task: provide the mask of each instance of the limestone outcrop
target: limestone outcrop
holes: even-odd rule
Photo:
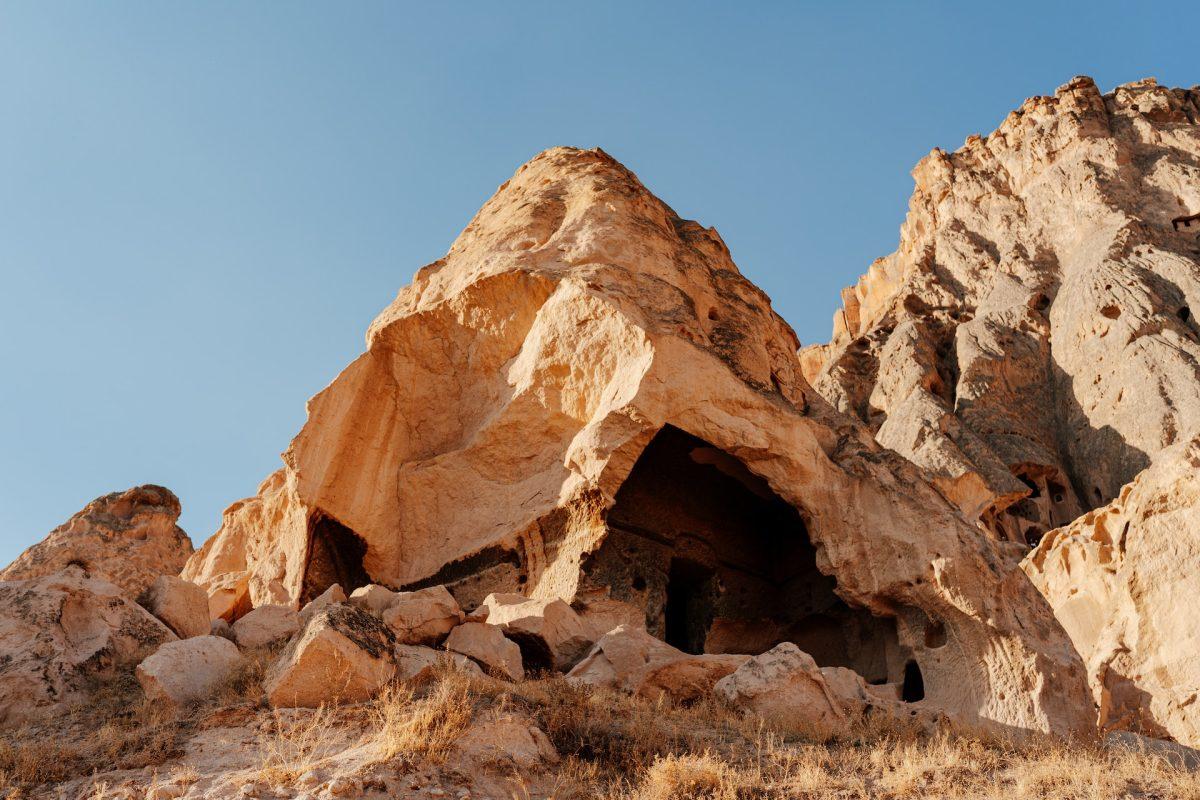
[[[0,726],[12,724],[39,715],[51,713],[82,697],[86,690],[114,677],[121,670],[131,668],[162,644],[178,638],[165,625],[123,593],[119,587],[74,565],[56,573],[25,580],[0,581]]]
[[[1200,430],[1200,269],[1200,246],[1195,227],[1176,223],[1200,209],[1200,91],[1165,88],[1148,79],[1102,94],[1090,78],[1080,76],[1047,97],[1030,98],[987,137],[972,136],[953,154],[936,149],[912,171],[916,183],[897,251],[874,262],[855,286],[844,290],[829,344],[809,347],[800,354],[805,376],[831,404],[867,423],[877,440],[925,469],[948,498],[1001,539],[1031,546],[1046,532],[1115,499],[1125,485],[1165,449]]]
[[[99,497],[53,531],[43,540],[27,549],[11,564],[0,571],[1,581],[27,580],[53,574],[70,565],[78,565],[94,576],[103,577],[134,598],[150,587],[159,575],[179,573],[193,552],[191,540],[177,524],[181,509],[179,500],[170,490],[159,486],[145,485]]]
[[[1200,602],[1200,436],[1165,450],[1151,467],[1126,486],[1114,501],[1047,535],[1021,565],[1050,603],[1086,663],[1103,728],[1125,728],[1157,737],[1169,736],[1187,745],[1200,746]]]
[[[564,599],[600,635],[616,620],[641,621],[652,634],[687,652],[756,654],[791,640],[823,665],[852,668],[871,681],[900,682],[908,671],[922,673],[926,701],[964,718],[1021,730],[1076,731],[1092,724],[1084,669],[1066,636],[1024,574],[911,464],[880,446],[865,427],[833,408],[805,381],[796,357],[797,339],[760,290],[740,275],[717,231],[681,218],[603,151],[556,148],[534,158],[499,189],[441,259],[423,268],[369,328],[366,351],[309,403],[307,422],[257,496],[229,507],[219,532],[191,560],[182,575],[209,588],[215,615],[233,618],[264,603],[304,604],[336,582],[349,592],[372,583],[403,591],[445,584],[464,608],[474,608],[491,592]]]

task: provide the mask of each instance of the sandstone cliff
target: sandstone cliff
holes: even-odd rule
[[[1122,488],[1165,449],[1200,429],[1200,332],[1193,312],[1200,308],[1200,223],[1185,219],[1200,210],[1200,91],[1162,88],[1151,78],[1102,95],[1089,78],[1076,78],[1051,96],[1027,100],[989,137],[972,136],[957,152],[932,151],[912,172],[917,183],[896,252],[875,262],[855,286],[845,290],[830,344],[809,347],[800,354],[806,376],[829,402],[869,424],[878,441],[923,467],[953,501],[1003,539],[1034,544],[1043,533],[1117,497]]]
[[[803,379],[795,353],[798,341],[762,292],[740,275],[718,233],[679,217],[604,152],[557,148],[536,157],[499,188],[442,259],[422,269],[370,326],[366,351],[308,404],[308,421],[256,496],[228,508],[220,531],[191,559],[183,575],[208,587],[215,614],[231,619],[264,602],[299,605],[337,582],[349,590],[373,581],[398,589],[445,583],[468,608],[492,591],[571,600],[598,632],[631,620],[692,651],[761,653],[779,640],[798,640],[824,664],[851,667],[904,695],[965,719],[1060,733],[1086,729],[1094,719],[1081,662],[1030,581],[908,462],[878,445],[862,425],[830,407]]]

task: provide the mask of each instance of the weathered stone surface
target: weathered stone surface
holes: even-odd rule
[[[935,725],[936,715],[889,697],[867,685],[860,675],[846,668],[834,667],[819,668],[811,656],[790,643],[784,643],[763,654],[750,658],[715,684],[714,691],[731,704],[751,711],[767,720],[792,728],[827,735],[845,734],[852,731],[854,725],[865,720],[869,712],[887,714],[899,720],[920,716],[919,722],[927,726]]]
[[[544,732],[530,718],[511,712],[498,714],[475,722],[455,744],[457,754],[469,763],[511,769],[529,770],[560,762],[559,755]]]
[[[181,638],[209,635],[211,627],[207,593],[202,587],[173,575],[160,575],[147,591],[142,605]]]
[[[1197,230],[1175,226],[1173,218],[1200,211],[1195,165],[1200,156],[1200,103],[1194,90],[1168,89],[1148,79],[1102,95],[1091,79],[1080,76],[1048,96],[1029,99],[988,137],[972,136],[953,154],[936,149],[913,169],[916,186],[896,252],[874,262],[855,287],[845,290],[830,344],[808,348],[800,355],[806,377],[836,407],[868,423],[878,440],[926,469],[949,498],[1002,539],[1025,543],[1109,501],[1165,448],[1196,433],[1200,424],[1200,332],[1194,312],[1200,302]]]
[[[1200,751],[1174,742],[1144,736],[1128,731],[1112,731],[1105,736],[1103,743],[1105,749],[1154,755],[1170,766],[1194,772],[1200,771]]]
[[[483,671],[476,662],[459,653],[436,650],[425,646],[397,643],[393,651],[396,664],[396,678],[415,683],[421,683],[432,679],[440,665],[450,662],[457,668],[471,674],[483,675]]]
[[[457,601],[444,587],[439,585],[417,591],[396,593],[389,604],[382,612],[382,619],[395,633],[399,641],[411,644],[423,644],[430,645],[440,643],[454,627],[463,622],[465,616]]]
[[[493,591],[567,600],[586,618],[589,604],[624,604],[660,635],[669,636],[670,564],[679,566],[692,611],[679,632],[691,650],[757,652],[813,629],[828,641],[803,645],[830,665],[849,665],[894,683],[907,660],[919,661],[930,701],[968,720],[1061,733],[1089,726],[1085,670],[1044,602],[998,544],[987,540],[910,463],[877,445],[868,430],[830,407],[804,380],[795,357],[796,339],[762,292],[740,275],[718,233],[678,217],[607,153],[556,147],[529,162],[486,204],[443,259],[422,269],[370,328],[366,352],[309,404],[309,420],[257,497],[230,508],[215,539],[190,563],[186,575],[223,593],[233,574],[257,604],[279,592],[300,603],[334,581],[344,586],[446,584],[461,604],[472,607]],[[779,594],[774,585],[820,593],[819,602]],[[698,548],[687,542],[698,525],[703,534]]]
[[[48,713],[82,697],[88,687],[113,677],[118,670],[133,666],[161,644],[176,639],[173,633],[151,614],[127,597],[121,588],[74,565],[54,574],[27,580],[0,582],[0,725],[13,723],[43,713]]]
[[[0,571],[0,580],[13,581],[47,576],[73,564],[118,586],[129,596],[136,597],[149,587],[160,574],[178,574],[194,550],[189,537],[176,523],[180,514],[180,502],[172,492],[160,486],[145,485],[97,498],[38,543],[25,550],[12,564]]]
[[[223,637],[204,635],[166,643],[139,664],[136,670],[136,677],[146,696],[151,701],[182,705],[201,700],[211,695],[231,678],[242,659],[236,645]]]
[[[320,611],[332,605],[345,603],[348,598],[340,585],[335,583],[307,603],[300,609],[299,614],[302,621],[306,622]]]
[[[501,677],[516,681],[523,680],[524,674],[521,651],[515,643],[505,637],[501,630],[494,626],[482,623],[465,623],[453,629],[444,644],[447,650],[464,655],[476,662],[487,672],[496,677]]]
[[[622,690],[654,699],[666,696],[678,702],[692,701],[711,690],[715,683],[737,669],[750,656],[733,654],[717,655],[690,655],[666,644],[640,628],[621,626],[602,637],[582,661],[577,664],[567,676],[571,682]]]
[[[501,627],[507,636],[520,646],[527,669],[543,668],[565,671],[574,666],[587,652],[594,642],[593,634],[571,607],[560,598],[542,599],[531,599],[519,594],[490,594],[483,603],[487,623]]]
[[[348,598],[350,603],[373,613],[379,615],[392,604],[396,597],[397,593],[377,584],[373,584],[355,589]]]
[[[395,674],[395,665],[393,660],[394,634],[373,615],[351,605],[333,604],[321,609],[310,618],[301,633],[292,640],[266,674],[264,684],[269,702],[276,707],[313,707],[333,702],[353,703],[369,699]]]
[[[1187,745],[1200,746],[1200,613],[1200,436],[1164,451],[1154,465],[1125,487],[1116,499],[1062,528],[1051,531],[1021,565],[1050,602],[1087,666],[1102,728],[1126,728],[1156,736],[1168,735]]]
[[[238,646],[244,649],[253,649],[267,647],[289,638],[301,629],[302,621],[299,613],[285,606],[275,605],[266,605],[254,609],[236,621],[232,627],[234,639]]]

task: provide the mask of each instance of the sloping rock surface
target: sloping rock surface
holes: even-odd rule
[[[1200,436],[1165,451],[1154,465],[1125,487],[1114,501],[1047,535],[1021,565],[1052,606],[1085,662],[1104,728],[1126,728],[1159,737],[1166,735],[1191,746],[1200,746],[1200,577],[1200,440]]]
[[[179,573],[193,552],[192,544],[186,533],[176,524],[181,511],[179,500],[170,490],[159,486],[144,485],[98,498],[53,531],[43,540],[24,551],[12,564],[0,571],[0,580],[24,580],[52,574],[72,564],[80,566],[94,575],[103,577],[134,597],[150,587],[159,575]]]
[[[1165,449],[1200,429],[1200,223],[1181,220],[1200,211],[1200,91],[1160,87],[1150,78],[1103,95],[1089,78],[1080,76],[1048,96],[1030,98],[987,137],[972,136],[953,154],[936,149],[913,170],[916,185],[896,252],[874,262],[856,285],[845,290],[829,344],[807,348],[801,355],[805,375],[830,403],[868,424],[878,440],[927,470],[949,498],[1003,539],[1034,545],[1043,533],[1111,500]]]

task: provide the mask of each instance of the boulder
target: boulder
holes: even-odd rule
[[[416,591],[396,593],[390,603],[382,613],[382,619],[395,633],[400,641],[410,644],[436,644],[442,641],[452,629],[463,621],[464,615],[458,603],[445,587],[439,585]]]
[[[288,607],[277,605],[265,605],[254,609],[236,621],[232,627],[234,640],[242,649],[255,649],[269,646],[288,639],[300,629],[302,622],[300,614]]]
[[[1087,666],[1102,729],[1125,729],[1175,740],[1191,747],[1200,744],[1200,629],[1200,438],[1195,436],[1161,453],[1155,464],[1124,488],[1115,500],[1047,534],[1021,565],[1052,607]]]
[[[545,732],[526,716],[511,712],[500,712],[483,719],[475,720],[455,743],[455,754],[466,763],[477,769],[479,765],[497,766],[506,771],[514,769],[524,771],[539,769],[559,763],[560,758]]]
[[[534,669],[534,665],[566,672],[577,663],[594,643],[592,631],[569,605],[559,598],[543,599],[531,599],[519,594],[489,594],[478,611],[485,611],[487,623],[501,627],[507,637],[515,641],[521,648],[526,669]]]
[[[333,604],[345,603],[347,598],[341,585],[334,583],[302,607],[299,612],[301,621],[306,622],[323,609]]]
[[[366,350],[308,404],[308,420],[289,446],[283,467],[260,486],[259,495],[230,509],[212,543],[190,563],[186,577],[202,582],[246,574],[251,599],[281,591],[298,604],[333,578],[344,586],[444,584],[461,606],[474,607],[494,592],[560,597],[585,618],[592,598],[625,604],[628,615],[606,607],[603,619],[642,619],[651,633],[666,638],[671,594],[690,593],[686,651],[747,651],[761,619],[771,628],[770,643],[815,630],[831,651],[863,645],[859,666],[883,663],[890,642],[919,656],[930,698],[970,723],[1066,734],[1092,726],[1086,674],[1069,640],[1027,578],[1013,572],[1010,548],[985,536],[917,467],[875,441],[873,428],[832,407],[806,382],[796,355],[798,340],[761,290],[742,276],[717,231],[680,217],[610,155],[598,150],[553,148],[525,164],[489,200],[443,258],[421,269],[368,329]],[[690,573],[672,585],[672,564]]]
[[[161,574],[179,574],[194,549],[186,533],[176,524],[181,510],[178,498],[169,490],[159,486],[145,485],[99,497],[53,531],[43,540],[24,551],[12,564],[0,571],[0,581],[28,580],[53,574],[70,565],[78,565],[94,577],[101,577],[119,587],[127,595],[135,598],[150,587]]]
[[[136,670],[136,677],[147,698],[154,702],[163,702],[179,706],[205,699],[229,681],[243,659],[236,645],[222,637],[204,635],[166,643],[139,664]]]
[[[372,698],[396,673],[393,652],[396,637],[373,615],[353,606],[334,603],[317,610],[267,671],[264,682],[269,702],[275,707],[316,707],[323,704],[360,702]]]
[[[476,662],[459,653],[436,650],[425,646],[397,643],[393,652],[396,668],[396,678],[413,683],[423,683],[434,677],[439,666],[449,663],[469,674],[482,676],[484,673]]]
[[[1112,731],[1103,738],[1104,749],[1120,753],[1131,752],[1143,755],[1150,755],[1175,768],[1193,772],[1200,772],[1200,750],[1185,746],[1176,742],[1153,738],[1128,731]]]
[[[349,603],[379,615],[392,604],[397,597],[397,593],[377,584],[371,584],[354,590],[349,597]]]
[[[56,573],[26,580],[0,582],[0,726],[59,710],[67,704],[85,699],[88,690],[133,666],[162,644],[176,639],[175,633],[127,596],[123,589],[74,565]]]
[[[173,575],[160,575],[147,591],[141,604],[146,608],[181,638],[209,635],[211,626],[207,594],[202,587]]]
[[[485,623],[465,623],[453,629],[444,643],[447,650],[464,655],[476,662],[490,675],[516,681],[524,680],[524,673],[521,652],[517,644],[506,638],[499,628]]]
[[[666,696],[678,702],[690,702],[711,690],[716,682],[732,672],[749,658],[743,655],[689,655],[659,640],[641,628],[623,625],[604,635],[591,650],[568,674],[568,680],[577,683],[620,690],[655,699]]]

